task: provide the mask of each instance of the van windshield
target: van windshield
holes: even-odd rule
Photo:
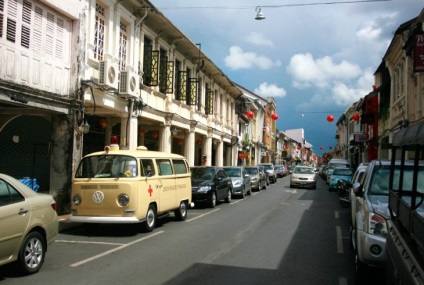
[[[372,195],[389,195],[389,184],[390,166],[382,166],[377,168],[373,176],[368,193]],[[413,171],[413,166],[405,166],[403,182],[402,189],[408,191],[412,191]],[[424,167],[420,167],[418,174],[417,189],[419,193],[424,193]],[[399,189],[399,180],[400,176],[399,165],[395,166],[393,181],[393,187],[395,191]]]
[[[99,178],[122,177],[127,177],[125,178],[136,177],[138,174],[138,169],[137,162],[136,158],[130,156],[116,155],[101,155],[97,156],[91,156],[83,158],[79,165],[79,166],[75,175],[75,178]]]

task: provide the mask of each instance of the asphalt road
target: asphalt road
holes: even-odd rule
[[[289,188],[289,177],[284,177],[266,189],[242,199],[234,198],[231,203],[220,203],[215,209],[198,207],[189,210],[187,221],[181,222],[175,221],[172,215],[160,221],[159,226],[151,233],[138,232],[136,225],[89,225],[73,227],[62,231],[55,242],[48,250],[45,263],[39,273],[29,276],[20,276],[15,274],[12,266],[0,266],[0,284],[91,284],[229,284],[329,284],[339,285],[354,284],[354,264],[352,251],[349,245],[349,236],[348,209],[340,206],[337,194],[328,192],[326,184],[319,178],[317,190]],[[370,284],[383,284],[384,271],[370,271]]]

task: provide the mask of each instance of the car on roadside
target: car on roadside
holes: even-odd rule
[[[266,171],[264,166],[262,165],[258,165],[260,172],[264,173],[266,178],[266,186],[269,186],[270,184],[270,180],[269,173]],[[265,187],[264,189],[266,189]]]
[[[317,177],[317,175],[313,167],[299,165],[294,168],[291,176],[290,177],[290,188],[297,187],[305,187],[309,188],[316,189]]]
[[[274,170],[276,174],[277,178],[283,178],[284,176],[284,166],[282,165],[274,165]]]
[[[273,163],[262,163],[258,165],[261,166],[263,166],[266,173],[268,174],[270,183],[276,183],[277,181],[277,177],[276,172],[275,172]]]
[[[192,201],[196,204],[206,204],[213,208],[216,206],[217,202],[221,200],[225,200],[225,202],[230,203],[232,198],[233,188],[231,179],[222,167],[210,166],[194,166],[190,168],[191,173],[192,195]]]
[[[288,167],[288,174],[292,174],[293,170],[293,167]]]
[[[267,187],[266,174],[260,170],[261,169],[257,166],[246,166],[245,169],[246,173],[250,176],[251,182],[252,191],[259,191],[262,189],[266,189]]]
[[[329,180],[328,189],[330,192],[338,190],[337,189],[338,181],[341,180],[351,181],[353,175],[353,171],[351,168],[345,167],[335,167],[331,176]]]
[[[387,262],[386,247],[386,239],[390,226],[390,216],[388,204],[389,198],[389,177],[391,165],[391,160],[373,160],[366,166],[364,174],[361,180],[353,184],[352,189],[354,196],[351,195],[351,222],[352,220],[351,240],[354,251],[356,270],[356,276],[358,280],[366,280],[369,267],[377,267],[384,268]],[[396,160],[394,164],[394,178],[393,185],[399,185],[399,170],[401,162]],[[414,161],[405,161],[405,166],[412,167]],[[404,183],[411,184],[412,179],[404,179]]]
[[[43,265],[48,247],[54,241],[58,234],[59,226],[58,216],[56,212],[56,203],[52,196],[48,194],[38,193],[11,176],[4,174],[0,174],[0,219],[1,223],[0,230],[0,266],[14,262],[18,270],[25,274],[32,274],[38,272]]]
[[[335,167],[349,167],[349,164],[347,160],[339,158],[331,158],[327,165],[326,174],[326,183],[329,184],[329,180]]]
[[[237,195],[242,197],[243,198],[247,195],[251,195],[252,186],[251,185],[251,180],[249,174],[248,174],[243,166],[227,166],[222,168],[224,169],[224,170],[230,178],[231,178],[232,182],[233,195]]]

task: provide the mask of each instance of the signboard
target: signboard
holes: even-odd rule
[[[414,35],[414,72],[424,72],[424,33],[418,33]]]
[[[238,158],[243,159],[247,159],[249,155],[248,153],[239,153],[238,156]]]

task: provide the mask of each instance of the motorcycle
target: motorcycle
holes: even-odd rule
[[[337,190],[339,195],[339,199],[342,206],[343,207],[349,207],[350,205],[350,188],[352,187],[352,183],[351,182],[346,180],[340,179],[337,184]]]

